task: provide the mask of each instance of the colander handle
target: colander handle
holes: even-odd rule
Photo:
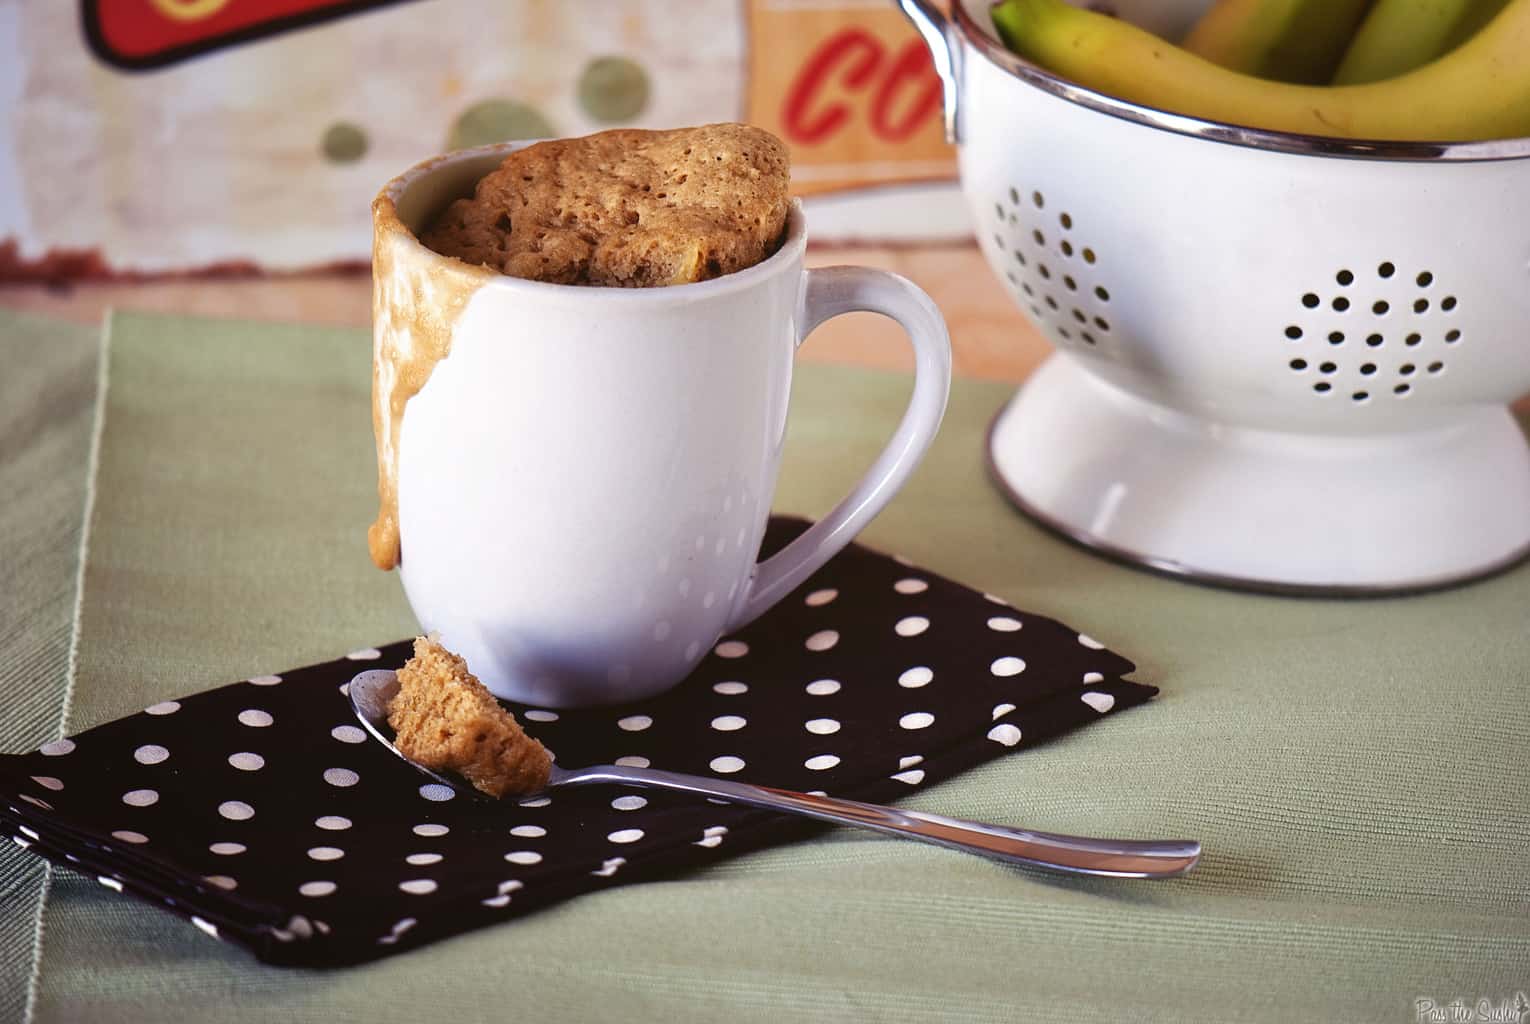
[[[951,23],[945,14],[933,0],[896,0],[901,10],[919,32],[931,54],[933,66],[942,84],[945,135],[948,142],[955,144],[958,140],[958,93],[960,45],[953,37]]]
[[[829,513],[757,568],[726,629],[728,633],[749,623],[791,591],[849,543],[890,500],[908,479],[935,437],[947,403],[951,370],[951,351],[946,325],[934,302],[914,284],[901,276],[868,267],[839,266],[806,270],[798,338],[799,346],[818,325],[839,314],[861,311],[880,313],[898,322],[906,331],[915,356],[914,387],[910,402],[890,441],[852,492]]]

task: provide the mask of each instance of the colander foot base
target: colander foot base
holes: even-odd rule
[[[1022,511],[1062,535],[1107,556],[1176,577],[1250,590],[1341,596],[1379,595],[1444,587],[1502,571],[1530,555],[1530,444],[1506,408],[1464,408],[1458,418],[1426,432],[1370,435],[1284,433],[1212,423],[1128,394],[1096,377],[1065,356],[1053,356],[1020,390],[990,425],[986,454],[992,479]]]

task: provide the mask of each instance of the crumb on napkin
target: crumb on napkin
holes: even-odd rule
[[[482,792],[495,797],[536,792],[546,787],[553,762],[545,746],[525,733],[516,720],[468,669],[465,661],[431,637],[416,637],[413,656],[397,672],[400,689],[388,707],[388,722],[396,733],[395,744],[410,759],[433,770],[458,773]]]

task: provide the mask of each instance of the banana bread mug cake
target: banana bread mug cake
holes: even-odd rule
[[[613,130],[582,138],[545,142],[511,153],[497,170],[480,180],[473,196],[453,202],[421,237],[425,245],[442,254],[489,267],[510,276],[563,284],[632,287],[655,287],[709,279],[754,265],[774,252],[782,237],[788,211],[788,157],[783,143],[768,132],[738,123],[665,131]]]
[[[495,697],[551,709],[628,703],[666,691],[694,671],[721,638],[758,618],[838,552],[897,492],[929,446],[944,411],[951,359],[944,324],[929,298],[903,278],[867,267],[805,267],[808,226],[790,194],[786,151],[770,134],[742,125],[714,125],[675,131],[613,131],[583,139],[497,145],[445,154],[415,165],[384,185],[374,201],[373,409],[380,499],[368,546],[378,567],[395,568],[422,633],[436,632]],[[810,329],[857,309],[885,314],[903,325],[916,356],[912,396],[883,453],[814,528],[761,561],[760,549],[779,475],[796,354]]]

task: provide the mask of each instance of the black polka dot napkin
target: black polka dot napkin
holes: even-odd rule
[[[823,826],[800,819],[659,791],[597,786],[566,789],[524,800],[486,801],[437,786],[364,734],[352,718],[343,687],[360,670],[401,666],[411,651],[407,640],[328,662],[250,679],[173,701],[20,755],[0,757],[0,828],[22,846],[177,915],[212,936],[242,944],[272,963],[330,965],[362,962],[511,918],[586,892],[644,880],[809,834]],[[560,712],[512,704],[516,716],[568,767],[615,762],[735,778],[780,787],[886,803],[987,760],[1149,699],[1157,690],[1121,678],[1135,666],[1075,630],[859,546],[851,546],[757,623],[728,638],[675,690],[636,705]],[[767,533],[766,548],[777,548],[804,528],[802,521],[777,519]]]

